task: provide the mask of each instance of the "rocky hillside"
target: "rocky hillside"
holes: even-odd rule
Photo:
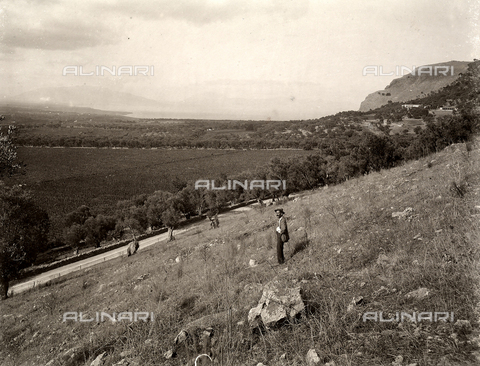
[[[432,75],[428,75],[424,74],[419,76],[416,72],[414,76],[410,73],[395,79],[383,90],[377,91],[368,95],[360,106],[360,111],[368,111],[382,106],[388,103],[388,101],[397,102],[404,102],[418,98],[421,98],[450,84],[458,78],[460,74],[466,71],[468,62],[454,61],[435,64],[424,66],[432,66]],[[440,74],[440,71],[445,71],[446,69],[437,68],[438,73],[435,77],[435,66],[448,66],[448,70],[447,75]],[[397,72],[394,70],[384,69],[382,73]],[[453,67],[453,76],[450,68]],[[402,73],[408,73],[407,69]],[[377,71],[380,73],[380,69]],[[402,71],[399,69],[399,73]]]
[[[176,240],[141,248],[135,256],[117,258],[81,272],[73,273],[54,281],[47,286],[7,299],[0,304],[0,365],[45,366],[131,365],[193,366],[200,354],[208,354],[214,365],[234,366],[255,365],[280,366],[294,365],[377,366],[478,365],[480,360],[478,323],[479,245],[480,143],[478,139],[467,144],[452,145],[435,154],[392,169],[376,172],[319,190],[304,192],[284,205],[291,239],[285,246],[286,263],[278,266],[276,256],[274,205],[220,215],[220,227],[211,231],[207,220],[176,236]],[[127,317],[134,311],[143,317],[134,322]],[[428,318],[435,312],[444,318]]]

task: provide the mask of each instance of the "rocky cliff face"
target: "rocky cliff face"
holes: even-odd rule
[[[377,91],[368,95],[360,106],[360,111],[368,111],[382,106],[388,103],[388,101],[397,102],[406,102],[410,100],[426,96],[428,93],[436,91],[448,85],[457,79],[461,73],[465,72],[469,62],[453,61],[448,62],[423,66],[422,69],[425,73],[418,75],[418,67],[414,75],[410,73],[393,80],[384,90]],[[448,67],[448,72],[444,76],[441,72],[447,70],[445,67]],[[425,66],[431,66],[431,73],[425,68]],[[384,74],[390,72],[395,70],[384,70]],[[407,69],[404,73],[408,73]],[[437,75],[434,74],[437,70]]]

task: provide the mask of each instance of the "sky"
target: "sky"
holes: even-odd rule
[[[346,110],[357,110],[368,94],[382,89],[398,76],[362,75],[366,66],[379,66],[386,74],[399,66],[411,67],[450,61],[471,61],[480,56],[480,2],[476,0],[253,0],[158,0],[154,1],[136,0],[91,0],[73,1],[51,0],[0,0],[0,97],[5,100],[27,91],[48,87],[97,86],[109,90],[129,93],[160,102],[157,111],[138,110],[138,115],[149,112],[159,117],[195,116],[199,118],[288,120],[316,118]],[[80,76],[80,69],[85,73],[95,72],[97,66],[111,69],[127,66],[149,66],[147,75],[112,74]]]

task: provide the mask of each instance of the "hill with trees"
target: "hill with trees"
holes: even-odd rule
[[[372,72],[377,71],[376,77],[382,74],[403,75],[393,80],[385,89],[369,94],[361,104],[359,110],[366,112],[380,107],[388,103],[404,103],[409,100],[413,100],[427,96],[447,86],[457,80],[467,69],[469,62],[450,61],[448,62],[417,67],[396,66],[394,69],[385,69],[378,65],[376,70],[372,70]],[[367,74],[366,77],[374,77],[371,75]]]
[[[255,199],[262,200],[274,194],[278,197],[287,196],[291,193],[344,182],[349,179],[396,166],[410,160],[420,158],[441,150],[450,144],[469,141],[478,128],[479,69],[480,61],[470,63],[466,72],[461,75],[456,82],[427,97],[431,104],[438,103],[444,98],[454,96],[459,112],[442,117],[423,115],[424,125],[413,133],[391,134],[388,121],[395,121],[402,114],[420,114],[422,110],[410,111],[393,102],[370,113],[349,111],[311,121],[281,122],[245,122],[239,127],[238,122],[224,121],[183,121],[183,126],[188,126],[195,131],[198,126],[210,126],[205,133],[210,133],[230,127],[231,133],[243,130],[248,131],[247,136],[217,134],[215,139],[204,139],[203,143],[207,146],[216,142],[223,146],[250,144],[252,139],[269,147],[290,146],[299,146],[301,140],[307,150],[312,149],[312,153],[305,156],[284,159],[274,158],[265,166],[227,176],[220,173],[214,178],[220,187],[229,179],[238,181],[262,179],[286,181],[286,188],[276,192],[254,189],[217,190],[195,189],[192,182],[178,182],[176,189],[171,192],[158,191],[151,195],[143,194],[118,202],[111,216],[92,211],[87,207],[80,207],[67,215],[63,236],[54,240],[55,245],[67,244],[72,248],[83,246],[99,246],[103,241],[164,226],[169,228],[172,240],[174,227],[182,220],[208,211],[216,211],[232,203]],[[185,132],[179,146],[190,146],[205,137],[204,133],[194,137]],[[133,126],[126,121],[120,120],[113,123],[124,124],[125,129],[149,131],[145,121]],[[150,128],[162,128],[166,136],[179,127],[178,123],[166,122],[160,126]],[[10,141],[4,150],[9,151]],[[457,187],[461,193],[464,187]],[[17,141],[25,137],[20,136]]]

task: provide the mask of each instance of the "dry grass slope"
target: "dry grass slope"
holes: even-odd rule
[[[382,311],[385,317],[396,312],[454,312],[455,320],[468,320],[476,327],[478,297],[480,161],[478,145],[458,144],[426,159],[352,180],[340,185],[306,193],[284,205],[292,238],[286,249],[288,259],[285,266],[276,266],[274,234],[275,218],[271,207],[241,212],[225,217],[217,230],[209,230],[206,222],[170,243],[160,243],[152,249],[107,263],[85,272],[75,274],[49,286],[9,299],[1,304],[1,343],[6,346],[0,351],[1,365],[43,365],[55,359],[50,365],[89,365],[101,352],[107,352],[105,365],[112,365],[125,358],[132,365],[185,365],[203,350],[194,340],[177,351],[177,357],[166,360],[164,355],[181,329],[189,324],[193,332],[207,321],[213,332],[212,347],[217,365],[304,365],[307,351],[314,347],[324,363],[334,361],[336,365],[393,365],[444,365],[475,361],[476,342],[467,327],[460,328],[451,322],[364,322],[361,317],[365,312]],[[255,306],[261,295],[262,286],[277,276],[300,286],[308,309],[302,319],[274,330],[251,330],[246,320],[249,309]],[[67,311],[81,311],[91,316],[97,312],[146,311],[155,313],[155,322],[62,322],[62,314]],[[423,287],[429,289],[429,296],[423,298],[405,297],[407,293]],[[249,259],[255,259],[259,266],[249,267]],[[349,307],[353,299],[361,296],[363,300]],[[398,212],[405,213],[400,217],[391,217]]]

